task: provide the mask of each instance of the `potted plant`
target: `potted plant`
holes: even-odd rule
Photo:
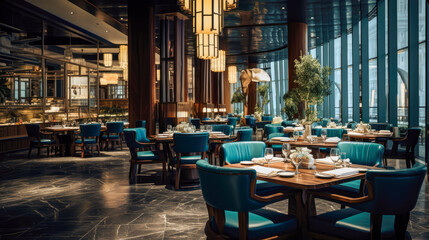
[[[243,105],[243,107],[247,107],[246,102],[246,98],[243,92],[241,87],[238,87],[235,92],[234,92],[231,100],[231,104],[238,103],[242,103]]]
[[[293,90],[291,90],[284,94],[283,98],[285,105],[282,110],[287,116],[287,120],[293,120],[294,115],[298,112],[298,101],[296,96],[296,92]]]
[[[265,107],[270,101],[268,95],[268,84],[262,84],[257,87],[257,92],[258,96],[257,100],[257,104],[255,108],[255,113],[257,113],[261,116],[263,112]]]

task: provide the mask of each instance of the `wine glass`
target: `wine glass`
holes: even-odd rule
[[[274,155],[273,153],[273,149],[271,148],[266,148],[265,150],[264,157],[267,162],[269,168],[269,164],[271,160],[272,160]]]
[[[212,128],[213,130],[212,125],[207,125],[206,128],[208,132],[212,132]]]
[[[338,162],[340,157],[339,154],[339,149],[337,148],[332,148],[330,152],[330,157],[334,164],[334,167],[337,168],[337,162]]]
[[[282,146],[282,152],[285,158],[285,171],[287,168],[287,164],[289,161],[289,155],[291,148],[290,144],[288,143],[283,143]]]
[[[345,165],[345,161],[347,157],[346,156],[346,152],[340,152],[339,154],[341,163],[344,164],[341,166],[347,167]]]
[[[302,162],[302,154],[303,153],[299,152],[298,153],[294,155],[296,156],[292,158],[292,163],[294,166],[296,170],[295,169],[295,174],[297,175],[301,173],[298,170],[299,166]]]
[[[167,131],[170,132],[172,131],[172,125],[168,124],[167,127]]]
[[[293,133],[293,137],[295,142],[298,140],[299,136],[299,131],[294,131]]]
[[[326,128],[322,128],[321,131],[321,137],[324,139],[322,140],[326,140],[327,134],[327,129]]]

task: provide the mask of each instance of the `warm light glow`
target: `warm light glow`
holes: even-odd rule
[[[120,45],[119,50],[119,54],[118,58],[120,67],[125,68],[127,68],[128,64],[128,46],[126,45]]]
[[[188,116],[188,112],[184,111],[178,111],[177,113],[177,117],[180,118],[187,118]]]
[[[215,108],[213,109],[216,114],[218,112],[218,108]]]
[[[208,59],[213,59],[218,57],[218,52],[219,52],[218,48],[219,44],[219,36],[218,36],[214,34],[197,34],[197,39],[196,37],[197,45],[197,56],[198,58],[207,60]]]
[[[230,84],[234,84],[237,83],[237,67],[234,65],[230,66],[228,66],[228,80]]]
[[[223,11],[222,6],[224,0],[193,0],[193,6],[192,10],[193,20],[193,26],[194,34],[217,34],[217,35],[221,34],[222,29],[223,25]]]
[[[100,80],[100,85],[108,85],[108,84],[112,85],[116,85],[118,84],[118,80],[119,78],[118,74],[114,73],[103,73],[102,79],[101,77]]]
[[[238,8],[238,4],[239,0],[222,0],[224,1],[223,4],[223,10],[226,11],[227,11]]]
[[[183,12],[187,14],[191,14],[192,12],[192,6],[193,0],[178,0],[178,4]]]
[[[224,72],[225,70],[225,51],[223,50],[219,50],[218,58],[212,59],[211,60],[211,71],[216,72]]]
[[[113,59],[112,54],[108,53],[104,53],[106,54],[103,54],[103,60],[104,66],[109,67],[113,66],[112,65],[112,63]]]
[[[128,81],[128,67],[127,67],[123,69],[123,79],[124,81]]]

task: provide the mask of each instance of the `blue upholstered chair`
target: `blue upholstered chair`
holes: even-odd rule
[[[283,127],[279,125],[273,124],[266,124],[264,127],[264,136],[267,136],[267,137],[272,133],[283,133]]]
[[[110,122],[106,123],[106,125],[107,128],[105,132],[102,136],[102,140],[105,144],[105,149],[109,148],[108,147],[108,144],[110,141],[111,145],[111,149],[115,148],[114,147],[114,142],[119,143],[121,150],[123,149],[122,146],[122,139],[124,122]]]
[[[393,124],[387,123],[370,123],[371,129],[378,130],[376,131],[385,130],[393,131]]]
[[[249,125],[252,129],[256,129],[256,121],[257,119],[255,117],[251,116],[248,121],[248,127]]]
[[[324,118],[323,118],[321,122],[322,127],[327,127],[327,125],[332,121],[330,119]]]
[[[251,141],[252,139],[253,129],[249,128],[240,128],[237,132],[237,141]]]
[[[98,155],[100,155],[100,141],[99,141],[101,129],[101,124],[81,124],[80,127],[80,131],[77,135],[78,139],[75,140],[73,150],[73,154],[71,155],[74,155],[75,147],[81,147],[81,157],[84,158],[85,148],[86,147],[91,147],[91,153],[93,149],[93,145],[97,147]]]
[[[262,116],[261,119],[263,121],[268,121],[272,122],[273,118],[272,116]]]
[[[354,164],[369,166],[383,167],[382,160],[383,162],[384,146],[378,143],[358,142],[338,142],[338,148],[340,152],[345,152],[347,158],[349,158],[351,163]],[[363,181],[359,180],[347,182],[341,184],[332,186],[324,189],[320,190],[339,194],[349,196],[357,197],[362,195],[364,190]]]
[[[220,157],[222,162],[228,165],[231,164],[239,163],[242,161],[250,161],[254,158],[264,157],[265,146],[265,142],[253,141],[251,142],[238,142],[226,143],[221,146]],[[290,190],[290,188],[281,185],[260,180],[257,181],[258,190],[258,194],[266,194],[267,192],[271,192],[279,190]]]
[[[289,127],[287,126],[295,127],[296,124],[295,123],[293,120],[286,120],[282,121],[281,125],[284,127]]]
[[[29,150],[27,157],[30,158],[31,154],[32,148],[36,148],[38,149],[37,156],[40,157],[40,149],[44,147],[46,147],[48,158],[50,155],[50,148],[54,146],[55,146],[56,141],[52,139],[52,134],[48,133],[45,133],[41,132],[39,124],[25,124],[25,129],[26,127],[27,134],[30,139],[30,143]]]
[[[346,127],[351,129],[355,129],[357,124],[359,123],[354,122],[350,122],[348,123],[347,123]]]
[[[135,127],[138,128],[146,128],[146,120],[136,120],[135,123]]]
[[[275,137],[289,137],[289,134],[287,133],[282,133],[278,132],[276,133],[272,133],[268,135],[267,140],[269,140]],[[274,154],[281,154],[282,152],[282,145],[272,145],[271,147],[273,148]]]
[[[197,161],[197,168],[201,184],[202,193],[207,205],[209,215],[209,219],[206,225],[205,232],[208,239],[262,239],[277,236],[281,239],[288,237],[296,237],[297,222],[295,218],[289,216],[275,211],[267,210],[262,208],[275,201],[285,199],[289,194],[280,192],[270,195],[262,196],[257,193],[259,187],[256,183],[256,171],[252,169],[240,168],[230,168],[215,166],[211,165],[204,161]]]
[[[196,168],[196,162],[201,159],[206,160],[206,153],[209,147],[208,148],[209,132],[204,132],[202,133],[175,133],[173,136],[174,144],[173,149],[176,154],[176,156],[173,163],[176,169],[176,174],[175,189],[179,189],[180,185],[180,174],[182,168]],[[186,156],[182,154],[190,154],[195,152],[197,155]]]
[[[228,112],[227,117],[234,117],[234,114],[233,113],[229,113]]]
[[[387,159],[389,158],[398,159],[402,159],[406,161],[407,168],[411,168],[411,164],[415,165],[415,149],[418,142],[421,131],[421,128],[409,128],[407,131],[407,135],[404,139],[395,140],[391,149],[386,150],[386,152],[384,156],[385,158],[385,165],[387,165]],[[399,144],[405,146],[405,149],[399,148]]]
[[[203,120],[210,120],[210,118],[208,117],[204,117]]]
[[[232,126],[232,130],[234,131],[237,124],[237,122],[239,119],[240,118],[232,117],[228,117],[227,125],[228,125]]]
[[[222,132],[226,135],[231,135],[233,131],[233,127],[231,125],[217,124],[213,124],[212,127],[212,131],[218,131]]]
[[[156,147],[156,143],[149,140],[146,135],[146,128],[128,128],[123,131],[127,146],[129,149],[131,157],[130,162],[129,183],[132,184],[136,183],[137,172],[140,173],[141,165],[147,163],[157,163],[162,162],[163,168],[162,179],[165,179],[166,173],[166,164],[160,156],[159,151]]]
[[[421,164],[416,164],[413,168],[409,169],[391,170],[369,170],[366,174],[366,185],[369,193],[365,196],[356,198],[352,198],[330,193],[316,192],[309,191],[308,193],[316,197],[320,197],[344,204],[350,208],[325,213],[310,218],[309,223],[309,233],[310,237],[321,238],[324,236],[336,237],[336,239],[406,239],[409,235],[406,230],[409,220],[411,210],[415,207],[426,172],[426,167]]]
[[[344,133],[344,129],[338,128],[327,128],[327,137],[337,137],[341,139],[343,138]],[[319,137],[321,136],[321,132],[322,128],[312,128],[312,133],[313,135],[317,135]]]
[[[198,118],[193,118],[195,119],[190,119],[190,123],[195,126],[196,129],[200,129],[200,124],[201,126],[200,121],[200,119]]]

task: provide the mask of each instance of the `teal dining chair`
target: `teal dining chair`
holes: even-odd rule
[[[272,133],[283,133],[283,126],[276,124],[266,124],[264,127],[264,136],[267,136],[271,134]]]
[[[209,134],[207,131],[202,133],[175,133],[173,136],[173,143],[174,141],[173,149],[176,155],[173,164],[176,169],[175,188],[176,190],[180,188],[180,179],[181,169],[187,168],[188,169],[196,168],[196,162],[202,159],[207,161],[206,154],[209,148],[208,146]],[[197,154],[195,155],[188,155],[190,154]]]
[[[232,126],[232,131],[234,131],[237,124],[237,122],[239,118],[233,117],[228,117],[227,125]]]
[[[251,141],[252,139],[253,129],[249,128],[243,128],[243,127],[237,130],[237,141]]]
[[[229,136],[230,135],[233,133],[233,127],[231,125],[217,124],[213,124],[212,127],[212,131],[216,131],[223,132],[224,134]]]
[[[261,119],[263,121],[268,121],[272,122],[273,118],[272,116],[262,116]]]
[[[27,157],[28,158],[30,158],[32,149],[37,148],[38,150],[37,155],[40,159],[40,149],[46,147],[48,157],[50,156],[50,152],[51,148],[55,146],[56,142],[53,138],[53,134],[49,133],[42,132],[39,124],[25,124],[25,129],[26,127],[27,134],[30,139],[29,151]]]
[[[421,128],[409,128],[407,131],[407,136],[402,139],[395,141],[394,142],[392,148],[388,149],[385,154],[384,157],[385,164],[387,165],[387,159],[401,159],[406,161],[406,165],[408,169],[409,168],[413,165],[415,164],[415,159],[416,155],[415,152],[416,146],[418,143],[420,134],[422,130]],[[398,147],[401,145],[405,146],[405,149]]]
[[[81,148],[81,157],[84,158],[85,148],[91,147],[91,153],[93,150],[93,146],[97,146],[98,155],[100,155],[100,140],[101,124],[81,124],[80,127],[80,131],[77,135],[78,139],[75,140],[73,150],[73,154],[71,155],[74,155],[75,148],[76,146]]]
[[[136,120],[135,123],[135,127],[138,128],[145,128],[146,126],[146,120]]]
[[[323,192],[308,191],[309,196],[320,197],[346,205],[348,208],[333,211],[310,217],[309,222],[309,236],[318,239],[410,239],[409,233],[406,231],[411,212],[416,204],[427,169],[423,164],[418,163],[412,169],[388,170],[368,170],[366,174],[366,186],[369,194],[355,198]]]
[[[198,118],[193,118],[195,119],[190,119],[190,123],[195,126],[196,129],[200,129],[200,124],[201,126],[200,119]]]
[[[201,185],[201,189],[208,211],[209,218],[206,224],[205,231],[208,239],[263,239],[273,237],[277,239],[296,239],[297,235],[297,222],[295,218],[279,212],[262,208],[272,203],[289,197],[291,193],[277,192],[270,195],[266,195],[262,196],[257,193],[258,187],[256,183],[256,172],[254,169],[240,168],[230,168],[215,166],[211,165],[205,161],[200,160],[196,163]]]
[[[268,135],[267,140],[269,140],[275,137],[289,137],[289,133],[272,133]],[[270,146],[273,148],[274,154],[281,154],[282,152],[282,145],[275,145],[277,144]]]
[[[220,155],[221,163],[229,165],[232,164],[239,163],[242,161],[250,161],[254,158],[259,158],[264,157],[264,152],[266,147],[265,142],[253,141],[251,142],[238,142],[226,143],[221,146]],[[270,192],[281,190],[285,191],[289,191],[292,189],[281,185],[277,184],[260,180],[257,180],[258,194],[264,194]]]
[[[164,180],[166,176],[166,164],[164,160],[161,156],[160,152],[155,142],[151,142],[147,137],[145,128],[129,128],[123,130],[125,140],[130,152],[131,157],[130,162],[129,181],[130,185],[136,183],[137,177],[137,173],[141,173],[141,165],[151,163],[162,163],[163,167],[162,178]]]
[[[124,126],[124,122],[109,122],[105,124],[107,128],[106,130],[102,136],[102,140],[105,144],[105,149],[107,149],[110,142],[111,146],[112,151],[114,147],[114,142],[120,145],[121,150],[123,149],[122,144],[123,132]]]

